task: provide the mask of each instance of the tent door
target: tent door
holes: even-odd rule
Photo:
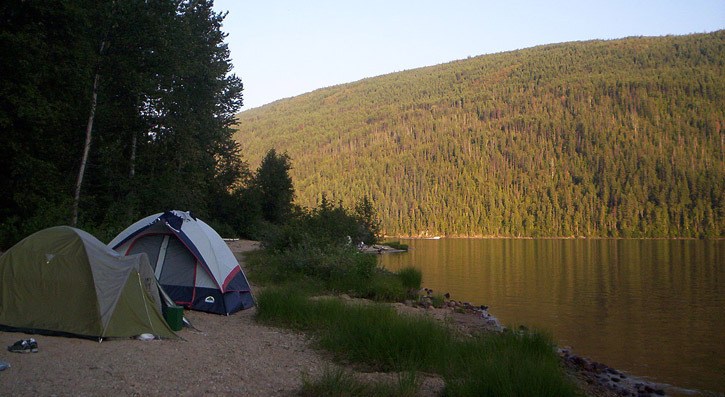
[[[160,279],[165,258],[169,241],[169,235],[165,235],[161,244],[155,268],[155,276],[157,280]]]

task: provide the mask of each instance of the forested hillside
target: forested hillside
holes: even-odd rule
[[[722,237],[725,232],[725,132],[725,30],[707,34],[566,43],[477,57],[378,77],[328,88],[239,113],[236,138],[253,166],[270,147],[290,155],[298,204],[315,206],[323,195],[347,205],[364,196],[370,196],[379,210],[385,233],[395,235],[683,237]]]

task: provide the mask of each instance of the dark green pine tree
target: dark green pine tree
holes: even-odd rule
[[[357,202],[355,206],[354,216],[359,226],[358,236],[365,244],[370,245],[377,243],[381,228],[381,222],[378,217],[372,201],[366,196],[365,196]]]
[[[5,172],[0,177],[0,188],[4,192],[0,204],[0,245],[7,246],[37,229],[69,222],[77,177],[83,174],[78,212],[79,226],[93,232],[112,233],[140,216],[172,208],[189,209],[204,217],[226,218],[240,187],[249,182],[249,167],[240,158],[238,145],[232,138],[232,120],[242,104],[242,82],[233,75],[221,25],[224,16],[213,12],[212,1],[86,1],[82,0],[33,2],[11,0],[0,6],[0,49],[4,55],[0,59],[0,127],[4,141],[0,153],[0,164]],[[87,164],[82,171],[87,126],[91,126]],[[95,112],[91,112],[92,96],[97,95]]]
[[[289,172],[291,168],[290,158],[286,153],[278,154],[275,149],[270,149],[262,161],[258,169],[254,178],[253,184],[258,192],[263,219],[268,222],[279,225],[285,223],[292,211],[292,204],[294,197],[294,189]]]

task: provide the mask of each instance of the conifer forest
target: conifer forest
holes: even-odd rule
[[[369,197],[377,208],[384,234],[404,236],[448,236],[717,238],[725,235],[725,30],[706,34],[563,43],[470,58],[439,65],[395,73],[322,89],[239,113],[235,136],[250,164],[257,164],[270,147],[290,157],[297,204],[314,207],[323,197],[350,206],[361,197]]]

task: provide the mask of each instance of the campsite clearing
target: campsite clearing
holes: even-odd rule
[[[253,310],[242,311],[230,316],[219,315],[187,310],[185,314],[199,331],[185,329],[178,333],[184,340],[143,341],[127,339],[98,342],[84,339],[35,335],[39,345],[39,353],[20,354],[8,352],[5,347],[30,336],[22,333],[0,332],[0,361],[9,362],[11,367],[0,373],[0,388],[3,394],[19,396],[56,395],[136,395],[140,396],[173,395],[236,395],[261,396],[290,395],[301,388],[300,372],[305,371],[314,376],[320,374],[328,362],[310,348],[303,334],[257,325],[253,318]]]
[[[7,352],[6,347],[21,339],[30,338],[28,334],[13,332],[0,332],[0,361],[9,363],[11,367],[0,372],[0,389],[3,395],[24,396],[51,395],[111,395],[156,396],[166,395],[293,396],[302,388],[302,374],[307,374],[312,379],[317,379],[327,369],[338,367],[329,357],[313,349],[309,337],[301,333],[260,325],[254,319],[255,307],[227,316],[189,310],[183,313],[199,331],[185,328],[178,333],[184,340],[159,340],[143,341],[131,339],[121,339],[98,342],[93,340],[54,336],[32,335],[38,342],[40,352],[23,354]],[[243,253],[260,248],[257,242],[245,240],[235,240],[227,242],[244,269]],[[444,384],[438,378],[425,378],[421,386],[420,396],[438,396]],[[369,381],[394,381],[395,375],[380,373],[357,373],[361,379]]]
[[[0,361],[9,363],[10,367],[0,372],[0,389],[3,395],[24,396],[49,395],[114,395],[157,396],[164,395],[289,396],[296,395],[302,387],[302,374],[308,374],[310,379],[317,379],[328,369],[338,367],[328,355],[312,348],[310,337],[305,334],[258,324],[254,318],[256,308],[252,308],[226,316],[196,311],[185,310],[185,315],[199,331],[185,328],[178,333],[184,340],[150,340],[119,339],[100,342],[86,339],[33,335],[38,342],[40,352],[22,354],[8,352],[5,347],[30,336],[24,333],[0,332]],[[440,395],[444,386],[443,380],[435,376],[424,376],[419,391],[419,396],[428,397]],[[227,243],[244,269],[243,253],[260,248],[256,241],[234,240]],[[395,374],[356,372],[356,377],[364,381],[381,382],[395,382]],[[582,381],[581,384],[591,396],[614,396],[611,391]],[[456,323],[467,328],[477,326],[472,317],[453,318]],[[413,310],[403,305],[396,305],[399,311]]]
[[[309,340],[302,334],[259,325],[254,320],[254,308],[226,316],[186,310],[185,314],[199,331],[186,328],[178,333],[184,340],[142,341],[130,339],[122,339],[99,342],[76,338],[33,335],[39,345],[39,353],[20,354],[8,352],[6,347],[21,339],[30,338],[26,333],[0,332],[0,360],[8,363],[12,366],[0,373],[0,388],[3,394],[20,396],[51,395],[234,395],[260,396],[291,395],[300,389],[302,371],[314,377],[333,364],[309,347]],[[257,248],[256,243],[240,240],[229,243],[236,254]]]

